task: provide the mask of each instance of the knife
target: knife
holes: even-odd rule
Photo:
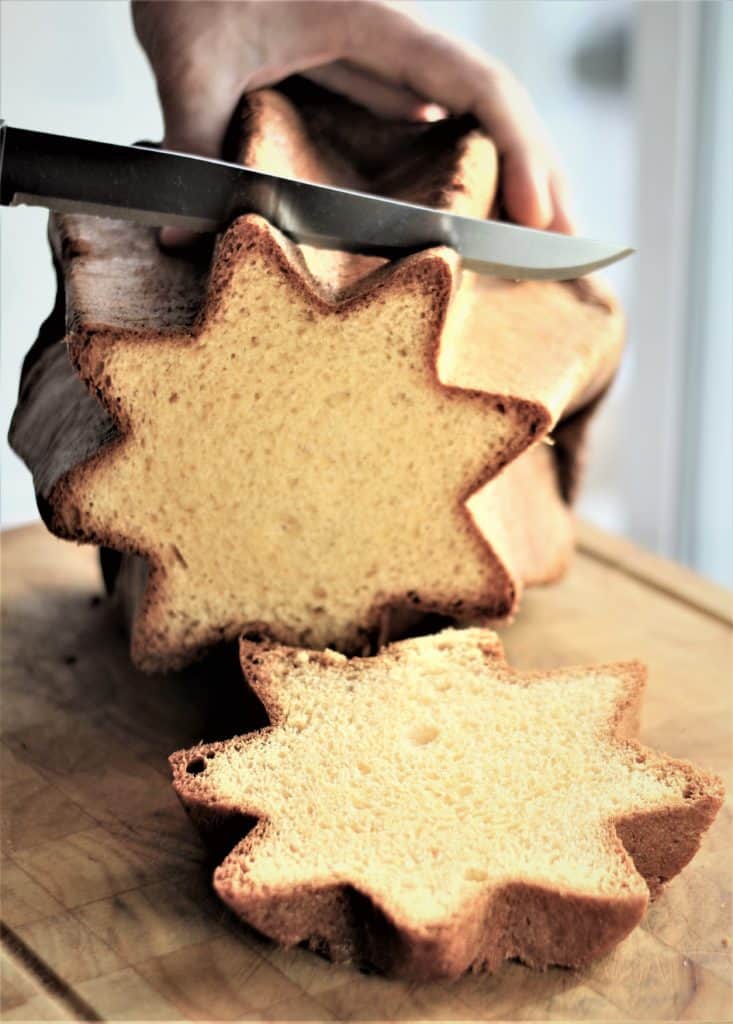
[[[573,279],[612,263],[634,251],[597,241],[522,227],[502,222],[467,217],[380,196],[278,176],[236,164],[154,148],[117,145],[12,127],[0,121],[0,203],[4,205],[33,205],[60,211],[127,219],[154,226],[170,225],[204,233],[222,231],[238,214],[257,212],[299,243],[393,258],[438,244],[456,249],[469,269],[499,277],[514,279]]]

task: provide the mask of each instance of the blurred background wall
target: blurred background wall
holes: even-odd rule
[[[594,426],[589,470],[579,511],[585,517],[733,587],[733,123],[733,4],[715,0],[706,3],[573,0],[431,0],[417,4],[428,21],[496,54],[525,82],[545,120],[573,186],[578,218],[584,234],[637,246],[639,254],[606,272],[629,314],[629,345],[622,370]],[[127,0],[2,0],[0,110],[8,123],[124,143],[140,138],[160,138],[162,128],[152,76],[134,39]],[[21,360],[52,304],[54,284],[41,210],[3,211],[0,227],[2,402],[2,523],[7,526],[37,518],[30,476],[4,442],[15,399]]]

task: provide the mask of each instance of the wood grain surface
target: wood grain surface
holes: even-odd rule
[[[585,971],[551,970],[540,974],[511,961],[494,976],[470,976],[452,984],[417,985],[394,982],[328,963],[302,950],[279,950],[233,919],[210,893],[207,855],[170,789],[167,755],[177,748],[234,734],[257,720],[230,651],[175,677],[145,677],[130,666],[124,636],[102,597],[94,550],[60,542],[35,526],[2,535],[3,628],[2,711],[2,1017],[7,1020],[229,1020],[238,1019],[285,1020],[732,1020],[733,1014],[731,883],[733,814],[727,803],[693,863],[668,886],[643,923],[615,952]],[[680,569],[588,528],[580,527],[579,552],[565,581],[527,594],[518,621],[501,632],[511,662],[522,669],[639,658],[648,663],[650,676],[642,728],[642,741],[721,773],[731,787],[732,638],[731,595]]]

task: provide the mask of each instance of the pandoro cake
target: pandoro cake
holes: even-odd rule
[[[225,741],[200,744],[171,756],[174,786],[194,823],[225,855],[213,878],[220,899],[259,931],[285,945],[304,943],[336,960],[353,959],[417,981],[456,977],[468,970],[495,970],[509,957],[541,969],[553,964],[579,967],[610,950],[640,922],[652,897],[690,861],[723,801],[722,780],[691,765],[643,747],[635,738],[645,678],[645,668],[636,662],[525,673],[508,667],[497,635],[471,627],[393,643],[373,657],[348,659],[334,652],[311,652],[243,641],[240,652],[246,679],[267,710],[270,727]]]
[[[437,247],[393,261],[297,246],[259,215],[238,216],[206,256],[161,251],[151,228],[85,216],[52,215],[49,232],[60,281],[56,307],[26,360],[9,441],[32,470],[40,512],[54,534],[107,548],[107,578],[128,611],[133,660],[145,670],[177,669],[218,642],[252,629],[285,644],[365,653],[431,614],[466,622],[512,616],[524,586],[553,580],[564,570],[572,544],[569,502],[575,491],[586,425],[620,358],[624,325],[616,304],[595,282],[507,282],[463,272],[455,252]],[[497,162],[494,147],[469,119],[454,119],[431,126],[385,123],[338,97],[296,81],[246,96],[229,132],[228,156],[263,170],[373,191],[475,216],[488,216],[495,201]]]

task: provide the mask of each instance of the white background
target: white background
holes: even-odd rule
[[[489,3],[434,0],[419,5],[428,20],[497,54],[527,84],[549,128],[573,185],[579,222],[587,235],[634,245],[645,241],[644,252],[607,273],[629,313],[630,341],[623,369],[594,427],[590,469],[579,511],[589,519],[699,567],[707,574],[733,585],[733,529],[731,525],[730,412],[732,400],[725,361],[731,350],[729,289],[723,284],[731,251],[722,232],[685,231],[685,257],[676,269],[684,287],[657,331],[655,311],[668,302],[665,254],[654,251],[659,229],[645,212],[644,196],[662,195],[662,209],[675,202],[687,214],[696,210],[693,170],[676,185],[670,164],[651,167],[647,126],[660,124],[659,104],[666,101],[673,135],[701,120],[660,83],[652,90],[638,71],[655,57],[664,60],[670,44],[664,32],[677,32],[682,53],[698,54],[700,30],[694,15],[678,25],[673,11],[689,5],[554,0],[499,0]],[[0,113],[11,124],[122,143],[162,136],[153,77],[134,39],[126,0],[3,0]],[[0,330],[2,365],[2,521],[6,526],[37,518],[29,473],[3,441],[14,405],[21,360],[53,302],[54,287],[43,212],[26,208],[1,211],[2,304]],[[689,358],[669,363],[675,424],[659,422],[667,413],[649,362],[665,356],[666,332],[675,333],[684,356],[694,337],[700,365],[688,393]],[[577,52],[600,46],[599,66],[615,52],[612,42],[626,41],[626,80],[577,74]],[[717,157],[704,163],[712,176],[708,190],[725,191],[730,150],[720,145],[727,115],[706,121],[707,140]],[[691,59],[687,92],[694,97],[710,61]],[[707,335],[689,329],[692,299],[708,315]],[[707,289],[686,287],[692,263],[706,266]],[[707,443],[688,446],[686,465],[682,433],[688,428]],[[706,83],[704,99],[724,86],[715,79]],[[642,291],[656,266],[656,293]],[[672,160],[674,149],[668,138],[656,142]],[[707,33],[716,37],[723,56],[721,27],[717,24]],[[658,465],[666,436],[669,465]],[[684,499],[684,488],[694,487],[695,501]],[[675,66],[666,67],[671,82],[679,79]],[[683,153],[698,144],[696,135],[681,148]]]

